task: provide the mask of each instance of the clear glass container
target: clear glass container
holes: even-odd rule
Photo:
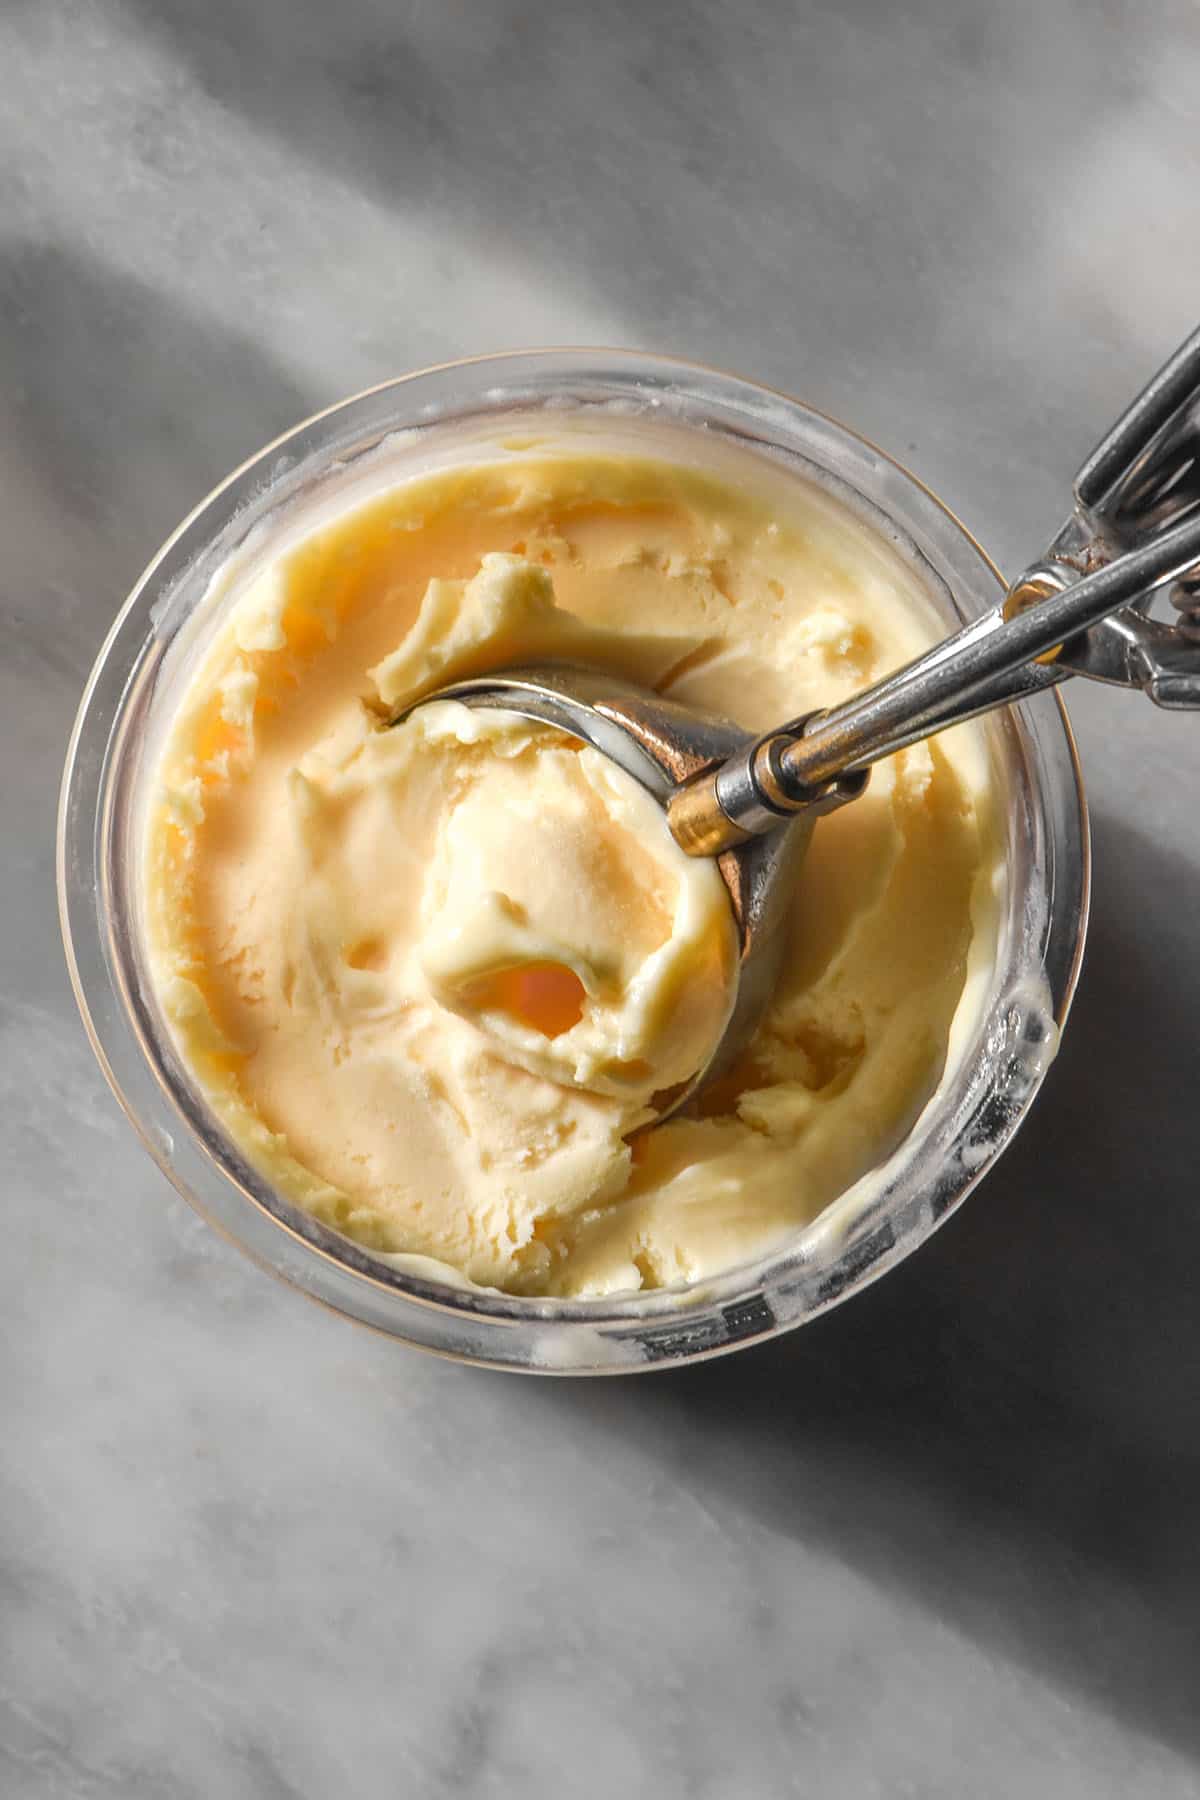
[[[535,430],[539,436],[570,421],[599,422],[633,449],[661,453],[661,431],[703,455],[720,439],[823,489],[873,527],[917,573],[947,628],[995,604],[1000,576],[971,535],[913,475],[861,437],[789,397],[708,368],[643,353],[572,350],[496,355],[419,372],[355,397],[299,426],[238,469],[186,519],[147,569],[116,618],[87,684],[69,746],[60,806],[57,873],[64,942],[77,1000],[96,1054],[119,1101],[159,1167],[197,1210],[264,1266],[330,1307],[414,1345],[464,1360],[515,1370],[583,1374],[648,1370],[721,1353],[800,1325],[872,1281],[922,1243],[983,1176],[1010,1140],[1036,1095],[1069,1006],[1083,948],[1089,889],[1089,830],[1076,752],[1062,701],[1048,692],[990,721],[1007,793],[1008,888],[992,987],[976,1028],[910,1133],[890,1157],[777,1253],[699,1284],[599,1300],[531,1299],[469,1289],[399,1271],[310,1217],[249,1166],[218,1123],[175,1051],[148,978],[138,924],[138,790],[175,694],[173,649],[196,630],[212,575],[252,531],[272,530],[297,504],[337,498],[373,460],[395,458],[398,478]]]

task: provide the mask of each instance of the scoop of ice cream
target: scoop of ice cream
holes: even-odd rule
[[[422,894],[419,963],[434,997],[488,1035],[503,1055],[536,1075],[616,1097],[644,1099],[689,1078],[712,1053],[730,1009],[737,948],[727,893],[713,862],[686,857],[670,837],[662,807],[630,777],[595,750],[571,745],[558,734],[503,713],[473,713],[450,701],[422,707],[399,731],[415,738],[414,753],[427,780],[436,759],[449,763],[453,797],[439,822]]]

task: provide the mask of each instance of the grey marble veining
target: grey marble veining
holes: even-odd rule
[[[1175,1797],[1200,1793],[1200,1219],[1195,1075],[1200,1014],[1200,725],[1096,692],[1071,697],[1096,813],[1095,930],[1075,1017],[1039,1108],[1001,1168],[939,1237],[886,1282],[799,1336],[718,1365],[632,1383],[529,1383],[448,1367],[373,1338],[272,1284],[196,1221],[137,1148],[89,1055],[63,973],[52,899],[53,808],[64,741],[86,672],[121,595],[175,520],[237,460],[310,409],[407,366],[534,341],[636,343],[718,362],[806,395],[911,461],[1010,567],[1040,548],[1064,509],[1068,478],[1099,429],[1200,313],[1200,18],[1189,0],[1058,0],[612,5],[281,0],[11,0],[0,12],[0,730],[5,744],[0,909],[0,1151],[6,1228],[0,1294],[0,1795],[17,1800],[326,1800],[326,1796],[692,1795]]]

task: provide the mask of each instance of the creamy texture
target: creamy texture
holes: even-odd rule
[[[769,1015],[741,1061],[686,1115],[646,1131],[654,1096],[700,1067],[720,1034],[730,1001],[737,945],[718,871],[675,847],[656,802],[605,758],[547,727],[438,701],[393,724],[410,701],[460,675],[552,655],[612,668],[755,728],[836,700],[923,648],[938,630],[904,565],[853,520],[796,482],[772,493],[666,463],[583,452],[522,455],[413,480],[356,506],[225,579],[223,623],[192,670],[156,771],[146,833],[146,922],[158,993],[185,1058],[230,1133],[258,1168],[320,1218],[382,1254],[435,1259],[477,1283],[530,1293],[599,1294],[704,1277],[779,1244],[885,1157],[910,1127],[941,1076],[957,1013],[975,1005],[993,958],[999,859],[993,786],[982,728],[968,726],[880,765],[864,798],[818,825],[792,904],[790,951]]]

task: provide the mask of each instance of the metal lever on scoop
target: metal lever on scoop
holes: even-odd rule
[[[901,669],[841,705],[780,727],[676,791],[667,810],[672,833],[689,854],[711,855],[772,829],[803,810],[829,810],[861,793],[871,764],[915,741],[1076,674],[1144,689],[1161,706],[1200,709],[1200,335],[1198,330],[1168,362],[1088,458],[1075,482],[1076,509],[1042,560],[1025,572],[998,607]],[[1182,622],[1172,625],[1149,617],[1153,596],[1167,582]]]
[[[1076,582],[1095,569],[1150,542],[1172,526],[1200,515],[1200,333],[1197,329],[1147,385],[1085,462],[1074,482],[1075,509],[1040,563],[1021,580],[1052,589]],[[1150,617],[1148,592],[1064,648],[1062,671],[1144,690],[1159,706],[1189,710],[1200,706],[1200,568],[1179,576],[1168,596],[1180,617],[1177,625]]]

